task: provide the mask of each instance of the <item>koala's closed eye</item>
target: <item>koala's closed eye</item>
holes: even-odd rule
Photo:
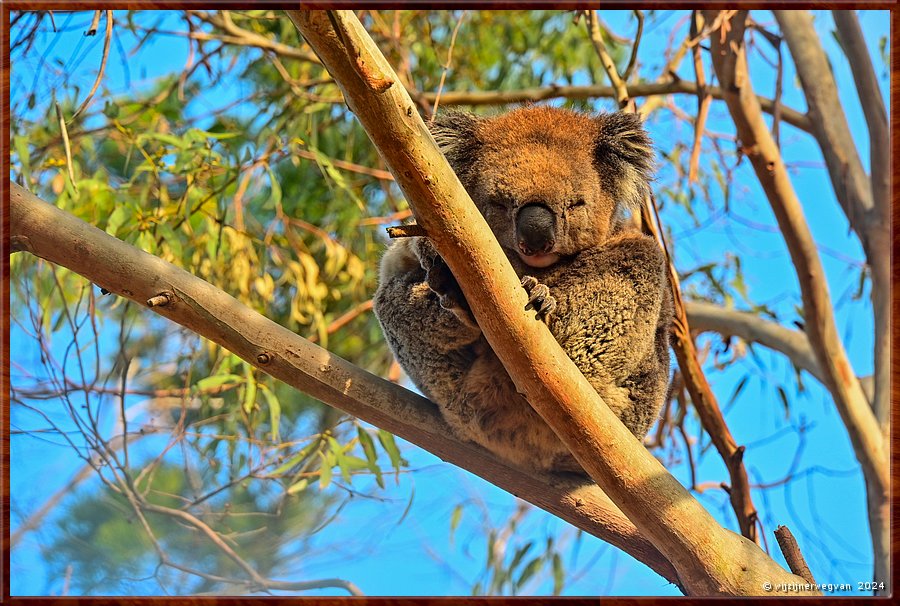
[[[569,204],[568,208],[571,209],[575,209],[588,206],[587,205],[587,203],[583,198],[579,198]]]

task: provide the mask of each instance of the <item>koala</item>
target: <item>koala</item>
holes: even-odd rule
[[[433,136],[493,232],[519,277],[539,321],[544,321],[560,345],[608,405],[637,438],[642,438],[656,419],[666,394],[669,368],[668,337],[672,306],[665,257],[653,239],[623,227],[627,211],[636,211],[648,190],[654,163],[651,142],[638,117],[622,113],[592,115],[544,106],[527,106],[498,116],[482,117],[456,111],[443,114],[431,127]],[[453,275],[427,238],[414,237],[395,240],[381,260],[379,285],[372,303],[390,349],[416,386],[435,403],[458,438],[478,443],[514,465],[543,470],[584,473],[562,442],[519,392],[480,330]]]

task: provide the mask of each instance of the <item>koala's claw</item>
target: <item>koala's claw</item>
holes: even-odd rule
[[[534,309],[538,317],[547,320],[555,309],[557,304],[555,298],[551,295],[548,287],[540,282],[535,278],[530,276],[526,276],[522,278],[521,283],[529,295],[529,299],[525,309]]]
[[[426,281],[430,289],[438,298],[438,302],[441,308],[453,314],[463,325],[473,329],[480,330],[470,311],[464,296],[458,284],[449,269],[440,257],[436,257],[431,260],[426,272]]]

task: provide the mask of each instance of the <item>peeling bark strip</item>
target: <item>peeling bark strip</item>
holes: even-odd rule
[[[561,438],[588,473],[672,564],[683,588],[690,595],[762,595],[767,582],[777,588],[806,581],[784,570],[749,540],[722,528],[676,479],[623,426],[564,353],[545,325],[523,311],[527,298],[516,275],[485,222],[435,144],[405,90],[395,86],[380,94],[373,93],[356,71],[354,59],[347,54],[331,24],[334,19],[342,29],[353,31],[367,63],[389,78],[394,78],[392,69],[351,11],[293,11],[286,11],[341,88],[348,103],[378,149],[413,208],[419,224],[423,226],[457,278],[481,328],[521,392]]]
[[[532,474],[504,465],[480,447],[455,440],[433,403],[408,390],[365,371],[336,356],[258,314],[210,284],[166,262],[133,247],[43,201],[11,182],[10,227],[13,241],[28,242],[27,251],[69,269],[116,294],[144,305],[162,292],[169,293],[167,305],[151,308],[161,315],[228,349],[272,376],[332,406],[393,433],[604,540],[628,553],[674,584],[679,581],[672,565],[635,527],[598,487],[543,474]]]

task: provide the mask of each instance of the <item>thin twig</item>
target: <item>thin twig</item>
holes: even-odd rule
[[[468,11],[463,11],[453,30],[447,55],[447,60],[443,66],[440,80],[431,112],[432,121],[437,112],[439,106],[440,96],[443,90],[446,76],[451,66],[452,60],[452,54],[454,49],[455,43],[459,29]]]
[[[633,12],[638,21],[637,29],[632,47],[630,59],[628,64],[622,76],[622,80],[627,83],[636,65],[637,54],[642,35],[644,24],[644,13],[640,10],[634,10]]]
[[[75,180],[72,156],[70,143],[66,126],[66,122],[63,115],[62,110],[58,102],[54,102],[59,126],[64,146],[64,150],[66,157],[67,172],[72,186],[76,193],[78,193],[78,189]]]
[[[816,584],[815,579],[810,570],[795,538],[787,526],[782,525],[775,528],[775,535],[779,546],[791,571],[795,574],[805,579],[811,584]]]
[[[417,224],[411,224],[407,225],[395,226],[386,228],[389,238],[398,238],[422,236],[427,236],[427,233],[423,227]]]
[[[624,109],[629,105],[633,108],[634,104],[629,98],[627,88],[623,80],[618,73],[615,63],[610,55],[602,38],[602,32],[600,28],[597,14],[593,9],[587,12],[587,25],[590,38],[605,70],[616,93],[616,99],[620,109]]]
[[[97,76],[89,93],[77,110],[73,114],[69,121],[73,121],[89,104],[99,86],[104,74],[109,54],[111,44],[113,28],[112,10],[106,10],[106,31],[103,52],[100,67]]]
[[[326,333],[330,335],[349,323],[362,314],[371,310],[374,302],[370,299],[355,306],[329,324],[326,329]],[[318,335],[314,334],[307,339],[314,343],[318,341]]]
[[[85,33],[85,36],[94,36],[98,28],[102,10],[95,10],[92,19],[91,23],[88,29]]]
[[[702,138],[709,109],[711,98],[706,89],[706,80],[699,45],[694,45],[692,49],[693,60],[698,92],[698,113],[696,118],[692,150],[689,162],[688,183],[694,183],[697,179],[697,174],[699,170],[699,161],[702,144]],[[702,22],[702,17],[698,11],[693,11],[691,29],[692,36],[696,36],[699,30],[699,26]]]

